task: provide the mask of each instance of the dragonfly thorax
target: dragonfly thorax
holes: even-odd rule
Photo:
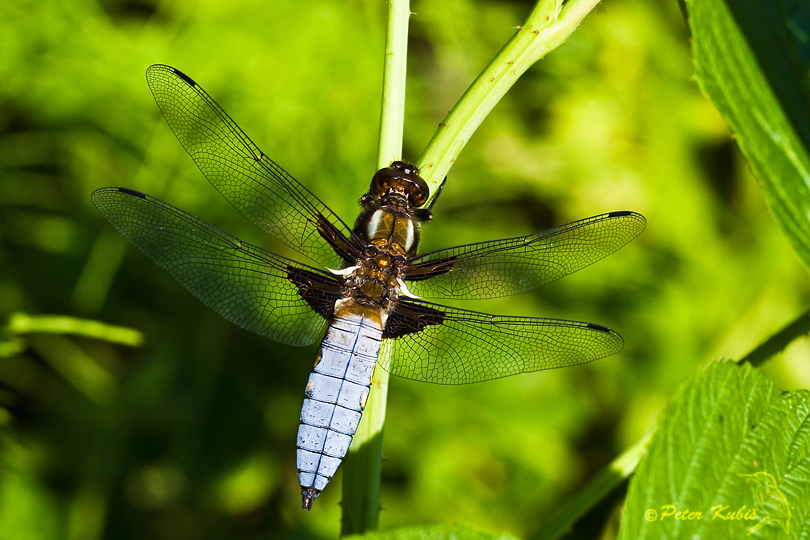
[[[431,216],[429,210],[420,210],[420,206],[425,204],[429,195],[428,184],[419,176],[417,167],[396,161],[388,167],[379,170],[373,177],[369,191],[360,199],[363,209],[355,224],[354,231],[367,246],[373,246],[382,251],[387,251],[393,255],[411,257],[415,256],[419,242],[420,222],[429,220]]]
[[[400,292],[400,285],[402,281],[402,267],[405,263],[405,258],[401,255],[393,255],[386,251],[381,251],[372,245],[366,251],[366,257],[358,262],[346,279],[347,291],[347,296],[353,299],[360,304],[378,307],[384,310],[390,309],[392,302],[396,302]]]
[[[367,242],[378,249],[389,251],[397,255],[406,255],[414,248],[416,241],[416,228],[413,221],[410,217],[396,214],[386,209],[378,209],[372,213],[367,222],[366,226]]]

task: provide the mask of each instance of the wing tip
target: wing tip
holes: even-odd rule
[[[99,188],[93,191],[91,195],[91,199],[97,206],[111,194],[121,193],[145,200],[148,196],[140,192],[129,188],[117,187],[102,187],[104,188]]]
[[[607,339],[611,340],[612,348],[604,354],[592,359],[591,361],[599,358],[603,358],[607,356],[610,356],[619,352],[624,348],[624,340],[619,334],[608,327],[594,323],[585,323],[585,327],[589,330],[594,331],[609,336]]]
[[[646,218],[641,214],[637,212],[633,211],[624,210],[622,211],[613,211],[606,214],[608,218],[631,217],[635,218],[646,222]]]
[[[174,73],[188,84],[191,86],[197,86],[197,83],[190,77],[178,69],[174,68],[171,68]]]
[[[122,193],[142,199],[146,199],[146,195],[145,194],[138,191],[127,188],[121,187],[115,188],[116,190]]]
[[[165,72],[167,71],[172,73],[181,79],[192,87],[197,86],[197,83],[190,77],[178,69],[165,64],[153,64],[146,69],[147,81],[151,81],[154,73],[160,71]]]
[[[587,326],[589,329],[604,333],[614,333],[610,328],[594,323],[587,323]]]
[[[625,211],[617,211],[609,212],[607,215],[612,218],[623,217],[631,217],[642,222],[646,223],[646,218],[641,214],[637,212],[624,210]]]

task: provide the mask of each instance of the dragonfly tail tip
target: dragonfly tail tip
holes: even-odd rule
[[[321,492],[313,487],[312,487],[302,489],[302,509],[311,510],[314,501]]]

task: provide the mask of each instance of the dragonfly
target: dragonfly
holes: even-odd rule
[[[218,104],[189,75],[167,65],[153,65],[146,71],[147,84],[173,133],[210,183],[252,223],[308,260],[308,265],[240,240],[198,218],[156,198],[125,187],[104,187],[92,193],[93,204],[119,233],[170,274],[203,303],[234,324],[274,341],[298,347],[321,343],[305,391],[297,439],[297,467],[303,506],[307,511],[336,472],[351,443],[367,401],[374,370],[379,367],[398,377],[435,384],[467,384],[536,371],[585,364],[621,351],[624,342],[617,332],[598,324],[546,318],[494,315],[444,306],[424,299],[476,299],[500,297],[533,289],[584,268],[624,246],[645,229],[645,217],[629,210],[598,215],[525,236],[470,244],[418,254],[422,225],[432,219],[431,191],[415,166],[397,160],[373,174],[369,190],[361,197],[359,216],[351,227],[302,184],[265,155]]]

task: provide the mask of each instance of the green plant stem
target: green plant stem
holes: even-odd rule
[[[628,478],[635,470],[645,451],[651,435],[648,435],[620,455],[604,468],[583,488],[558,509],[536,534],[529,536],[530,540],[555,540],[565,535],[578,520],[595,506],[608,494]]]
[[[383,90],[380,119],[380,130],[377,165],[377,169],[386,167],[393,161],[401,158],[403,140],[406,78],[408,25],[410,13],[409,0],[394,0],[389,3],[388,22],[383,81]]]
[[[531,65],[565,41],[599,0],[570,0],[560,9],[558,0],[540,0],[535,5],[527,21],[505,45],[467,90],[439,127],[417,163],[421,175],[428,183],[433,194],[476,129],[508,90]]]
[[[361,421],[343,465],[343,490],[341,535],[358,534],[378,528],[380,501],[380,482],[382,466],[382,438],[386,407],[389,373],[378,367],[374,372],[370,395]],[[403,139],[408,25],[410,13],[409,0],[389,0],[388,20],[381,113],[380,136],[377,168],[383,168],[401,157]]]
[[[571,0],[561,9],[561,0],[539,0],[535,5],[527,22],[504,47],[470,87],[439,128],[417,164],[434,194],[454,161],[472,134],[504,94],[532,64],[565,41],[581,21],[600,0]],[[343,517],[341,535],[358,534],[378,528],[382,456],[382,439],[388,384],[388,372],[376,368],[372,383],[372,389],[362,420],[343,465]],[[408,22],[410,13],[409,0],[390,0],[385,60],[378,169],[401,157],[403,131]]]
[[[98,405],[109,405],[114,402],[118,393],[118,383],[114,376],[110,374],[71,340],[58,334],[45,334],[30,339],[30,347],[67,381],[87,398]]]
[[[5,342],[0,342],[0,357],[21,353],[26,347],[31,347],[70,383],[92,401],[101,405],[107,405],[113,402],[118,391],[116,379],[96,362],[71,340],[61,335],[68,334],[96,339],[131,346],[139,346],[144,342],[143,334],[137,330],[74,317],[46,315],[34,316],[19,311],[11,315],[8,323],[2,331],[12,339]],[[26,335],[25,340],[19,338]]]
[[[785,348],[796,338],[810,333],[810,311],[802,314],[782,329],[742,358],[740,359],[739,363],[743,363],[747,362],[756,367],[761,366],[766,360],[782,351]]]
[[[12,335],[18,335],[36,333],[59,334],[69,334],[97,339],[109,342],[132,346],[141,346],[144,340],[143,334],[137,330],[107,324],[92,320],[76,318],[68,316],[33,316],[17,311],[10,316],[6,331]]]

